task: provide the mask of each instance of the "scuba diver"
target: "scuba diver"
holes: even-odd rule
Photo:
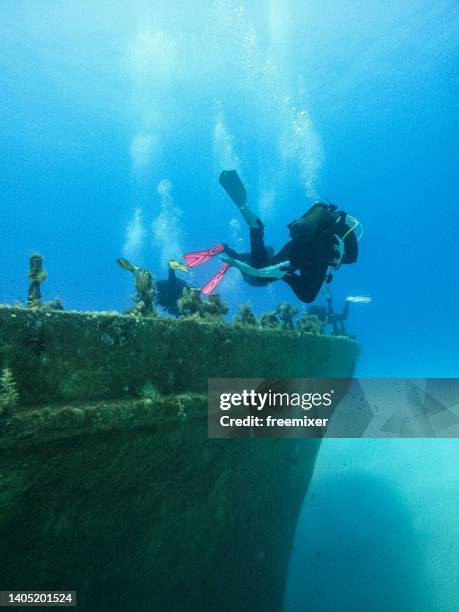
[[[325,298],[327,306],[316,305],[310,306],[307,310],[308,314],[317,316],[324,325],[331,325],[334,335],[347,335],[345,325],[345,321],[347,320],[349,313],[350,300],[346,299],[341,313],[337,313],[334,311],[332,295],[328,286],[325,290]]]
[[[266,247],[264,241],[264,224],[247,205],[246,191],[236,171],[222,171],[218,180],[240,211],[250,230],[250,243],[251,249],[249,253],[238,253],[226,245],[220,243],[208,250],[185,254],[184,258],[188,266],[192,267],[203,263],[218,254],[222,254],[221,258],[224,264],[218,272],[205,286],[202,291],[208,294],[212,292],[231,266],[240,270],[245,281],[252,285],[263,286],[280,279],[287,283],[302,302],[309,303],[315,299],[324,281],[331,282],[333,273],[343,264],[350,264],[357,261],[358,253],[358,242],[363,232],[357,237],[355,231],[360,222],[329,202],[317,202],[303,215],[288,225],[290,240],[275,254],[272,247]]]
[[[326,286],[324,293],[325,300],[327,305],[325,306],[315,304],[307,308],[307,313],[318,317],[324,326],[331,325],[332,329],[334,335],[348,335],[345,326],[345,321],[348,319],[350,303],[369,304],[372,300],[371,295],[363,295],[349,296],[345,297],[344,307],[340,313],[335,312],[333,305],[333,299],[330,289]]]
[[[174,260],[169,260],[168,265],[168,276],[167,280],[156,281],[155,285],[157,290],[156,297],[156,303],[163,307],[166,311],[175,316],[179,316],[178,300],[181,296],[184,288],[189,286],[186,282],[176,276],[176,270],[183,272],[189,272],[188,267]],[[116,261],[122,268],[133,273],[135,277],[135,286],[137,291],[142,296],[146,293],[144,287],[148,282],[148,276],[151,284],[151,274],[137,266],[135,266],[125,259],[121,258]]]
[[[174,260],[169,260],[168,265],[168,276],[167,280],[161,280],[156,282],[158,292],[157,299],[157,303],[165,309],[166,311],[175,316],[179,316],[178,299],[180,298],[185,287],[189,287],[188,283],[177,277],[176,270],[183,272],[188,272],[190,268]]]

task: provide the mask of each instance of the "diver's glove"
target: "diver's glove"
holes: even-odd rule
[[[228,256],[224,256],[220,259],[229,265],[239,269],[244,275],[253,277],[264,278],[274,278],[279,279],[284,277],[290,269],[290,262],[286,261],[270,266],[263,268],[254,268],[246,263]]]

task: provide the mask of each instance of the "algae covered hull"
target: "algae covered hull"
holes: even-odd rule
[[[0,419],[0,537],[4,562],[0,568],[0,587],[6,589],[76,589],[80,610],[280,610],[297,517],[308,486],[320,440],[208,440],[206,383],[208,376],[237,377],[351,376],[358,353],[358,345],[349,339],[253,329],[191,320],[145,319],[104,314],[64,313],[0,308],[0,366],[11,368],[23,406]],[[135,396],[146,382],[161,392],[141,399]]]

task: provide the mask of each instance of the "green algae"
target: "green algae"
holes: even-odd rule
[[[12,589],[76,589],[80,610],[226,610],[239,609],[272,611],[281,609],[284,585],[297,516],[313,467],[319,441],[265,440],[210,440],[206,438],[207,412],[206,395],[180,398],[187,417],[177,420],[178,398],[163,398],[152,406],[138,400],[52,408],[42,424],[34,410],[22,413],[22,437],[18,429],[2,435],[0,450],[0,533],[3,557],[9,561],[0,568],[0,581]]]
[[[289,558],[298,515],[310,480],[320,439],[217,440],[207,438],[207,377],[346,377],[352,374],[359,351],[357,343],[349,339],[239,324],[229,325],[220,320],[197,317],[178,319],[124,316],[113,313],[79,313],[0,307],[0,368],[10,368],[21,401],[11,414],[0,417],[0,538],[4,562],[0,568],[0,582],[10,589],[77,590],[78,607],[86,611],[227,611],[236,609],[268,612],[281,611]]]
[[[13,374],[10,368],[4,368],[1,373],[0,378],[0,416],[10,414],[17,406],[19,400],[19,396]]]
[[[356,342],[350,339],[273,329],[261,329],[249,326],[233,325],[196,318],[178,319],[137,317],[98,313],[48,312],[0,307],[0,367],[10,367],[13,373],[22,403],[27,404],[135,397],[142,386],[149,382],[162,393],[204,392],[210,377],[266,378],[279,377],[349,376],[353,371],[359,350]]]

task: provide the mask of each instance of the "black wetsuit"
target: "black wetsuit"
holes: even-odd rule
[[[290,240],[275,255],[270,255],[270,249],[264,245],[264,228],[250,228],[251,253],[239,254],[229,247],[225,247],[225,252],[235,259],[243,261],[256,268],[262,268],[286,261],[290,262],[289,272],[282,278],[292,289],[300,301],[307,303],[314,301],[326,277],[328,266],[334,252],[334,240],[332,234],[320,232],[306,245]],[[245,280],[251,285],[262,286],[280,279],[274,278],[262,278],[243,275]]]
[[[173,269],[169,268],[168,280],[157,281],[158,297],[158,303],[171,314],[178,317],[179,312],[177,303],[179,298],[180,298],[184,288],[189,286],[186,282],[178,278],[177,277]]]

